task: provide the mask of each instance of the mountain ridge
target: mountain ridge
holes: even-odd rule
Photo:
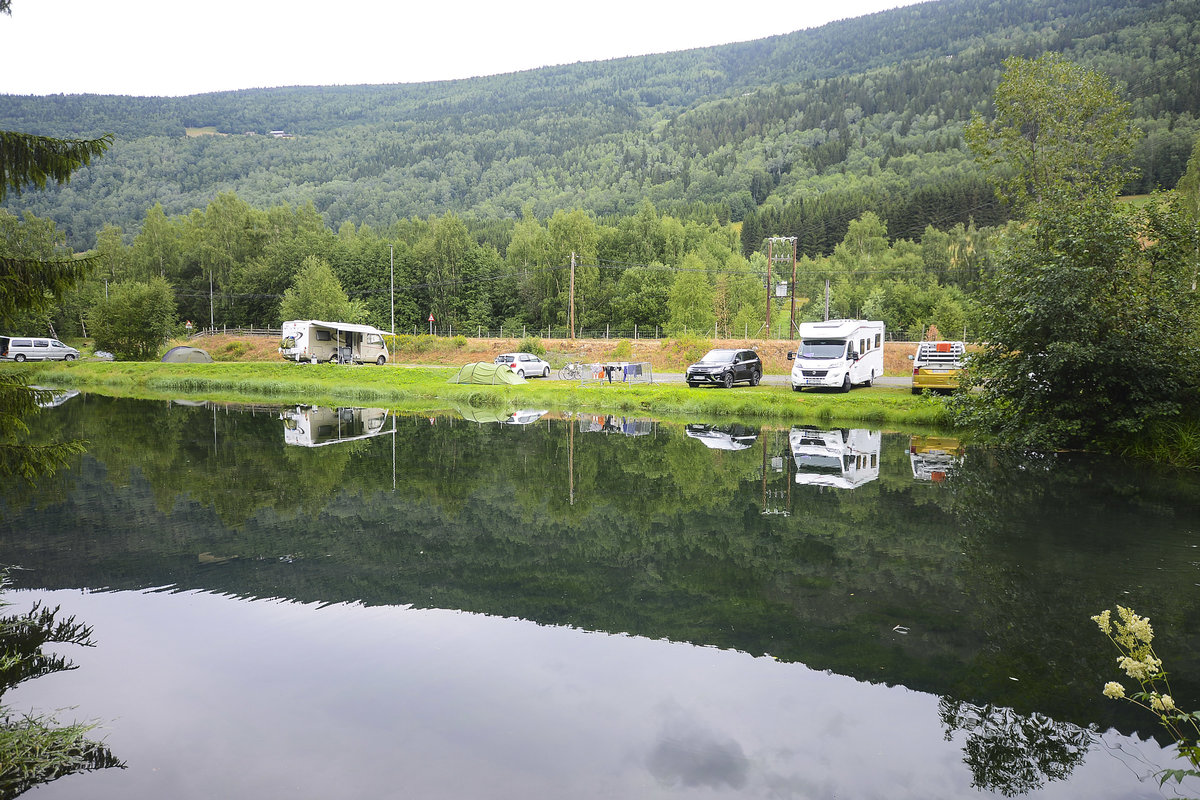
[[[168,98],[97,95],[0,96],[0,128],[66,137],[118,136],[113,150],[61,188],[9,197],[2,207],[53,219],[76,249],[87,249],[104,224],[117,224],[129,235],[157,202],[170,215],[186,214],[228,189],[254,205],[311,203],[334,229],[347,221],[384,228],[402,219],[454,213],[485,219],[518,219],[526,211],[544,219],[558,209],[582,208],[599,215],[629,215],[646,199],[665,211],[734,221],[816,195],[852,192],[899,200],[923,186],[978,181],[979,175],[961,142],[960,129],[972,112],[986,113],[1005,57],[1059,50],[1124,84],[1148,138],[1137,155],[1143,176],[1131,191],[1174,185],[1200,127],[1200,2],[1192,0],[1099,4],[1085,0],[936,0],[758,40],[437,82],[245,89]],[[185,138],[184,130],[203,126],[233,135],[216,142]],[[236,135],[281,129],[296,137],[286,140]]]

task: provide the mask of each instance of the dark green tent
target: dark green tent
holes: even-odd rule
[[[209,363],[213,362],[212,357],[204,350],[199,348],[187,346],[178,346],[171,349],[162,357],[161,361],[169,363]]]

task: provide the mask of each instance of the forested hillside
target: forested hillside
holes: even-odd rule
[[[312,205],[333,229],[348,221],[383,229],[400,220],[453,213],[480,220],[518,220],[526,209],[542,220],[561,209],[624,216],[636,212],[643,200],[684,219],[749,222],[745,251],[755,250],[761,234],[801,235],[806,254],[830,253],[856,215],[870,208],[885,218],[892,236],[917,237],[927,224],[990,223],[1004,218],[962,146],[961,127],[973,109],[986,112],[1004,57],[1060,50],[1074,61],[1104,71],[1124,87],[1146,136],[1137,154],[1140,175],[1130,192],[1175,184],[1200,126],[1200,0],[1098,3],[1087,0],[941,0],[757,41],[662,55],[581,64],[468,80],[408,85],[258,89],[178,98],[0,96],[0,128],[71,138],[115,133],[113,150],[60,189],[9,197],[4,207],[54,221],[73,249],[90,249],[104,224],[120,226],[128,242],[157,203],[169,217],[205,207],[219,191],[232,191],[253,207]],[[219,135],[187,137],[186,131],[201,127]],[[286,130],[293,138],[272,138],[270,130]]]

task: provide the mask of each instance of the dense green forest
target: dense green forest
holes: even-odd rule
[[[1004,57],[1054,51],[1111,76],[1129,99],[1144,137],[1137,147],[1131,193],[1175,186],[1200,131],[1200,0],[1120,3],[940,0],[753,42],[465,80],[406,85],[258,89],[174,98],[95,96],[0,96],[0,128],[70,138],[115,134],[112,150],[61,186],[9,196],[0,208],[9,254],[94,249],[103,254],[101,276],[53,318],[9,322],[66,336],[86,334],[86,313],[107,283],[165,277],[174,289],[179,318],[218,325],[275,324],[280,300],[307,255],[327,260],[350,297],[365,302],[371,323],[387,328],[392,254],[397,272],[396,328],[403,331],[434,317],[463,332],[505,327],[562,328],[567,323],[567,266],[576,254],[580,328],[668,328],[765,335],[764,237],[796,237],[801,267],[796,289],[804,318],[821,314],[825,277],[833,279],[833,313],[881,315],[892,329],[971,328],[971,288],[987,258],[987,229],[1009,218],[964,146],[961,131],[973,111],[988,114]],[[869,233],[870,250],[854,249],[853,222]],[[790,266],[776,266],[775,279],[787,279]]]

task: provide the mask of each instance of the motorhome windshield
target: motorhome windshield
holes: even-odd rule
[[[801,357],[812,359],[831,359],[843,357],[846,351],[847,341],[838,339],[806,339],[801,341]]]
[[[808,474],[835,475],[841,475],[844,471],[844,466],[840,457],[834,456],[800,454],[796,456],[796,463],[798,470]]]

